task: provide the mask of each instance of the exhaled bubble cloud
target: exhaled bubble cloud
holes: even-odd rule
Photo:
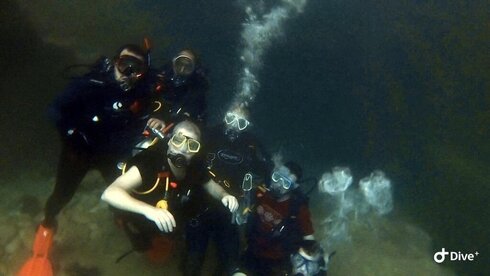
[[[231,105],[229,112],[233,112],[237,107],[244,108],[248,107],[255,98],[260,86],[258,75],[262,66],[262,61],[264,54],[269,48],[276,38],[282,35],[285,21],[290,18],[302,12],[307,0],[280,0],[267,12],[261,3],[263,1],[244,1],[243,4],[247,17],[244,23],[241,35],[243,46],[241,53],[242,68],[240,73],[234,98]]]
[[[346,167],[335,167],[329,172],[325,172],[322,176],[318,183],[319,192],[330,196],[330,201],[335,202],[335,207],[329,216],[322,219],[322,225],[326,230],[323,235],[319,237],[322,244],[327,252],[332,252],[337,245],[342,242],[350,239],[349,226],[352,221],[358,221],[369,216],[370,211],[378,216],[385,215],[391,212],[393,208],[392,189],[391,182],[382,171],[376,170],[366,177],[362,178],[359,182],[359,188],[349,188],[353,182],[353,177],[350,169]]]
[[[325,258],[330,267],[329,272],[336,275],[383,275],[388,273],[392,275],[455,275],[450,271],[438,265],[432,260],[433,253],[431,237],[421,229],[402,220],[394,215],[386,216],[392,212],[394,206],[392,182],[383,171],[377,170],[359,180],[358,185],[354,185],[354,178],[349,167],[335,167],[323,174],[318,182],[319,202],[312,205],[317,218],[317,223],[315,236],[327,253]]]

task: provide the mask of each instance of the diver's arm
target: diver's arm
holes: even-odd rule
[[[101,199],[117,209],[119,209],[136,213],[142,214],[147,204],[138,200],[134,198],[130,195],[130,191],[137,188],[142,185],[142,180],[141,176],[137,167],[132,166],[126,173],[118,177],[113,183],[109,185],[103,193]]]
[[[127,211],[143,215],[148,219],[153,221],[161,231],[167,232],[171,232],[176,225],[175,219],[171,213],[165,209],[161,209],[134,198],[130,195],[130,191],[139,187],[142,185],[142,178],[137,166],[132,166],[127,172],[116,179],[102,194],[101,199],[116,208]]]
[[[303,234],[303,240],[306,241],[311,241],[315,240],[314,233],[313,223],[312,223],[310,211],[306,202],[304,205],[300,207],[299,211],[297,216],[300,229]]]
[[[214,198],[222,201],[223,205],[229,208],[230,212],[233,212],[237,210],[239,205],[237,199],[233,196],[229,194],[217,183],[212,179],[211,179],[206,183],[205,182],[204,187],[207,192]]]
[[[218,200],[220,200],[225,196],[227,195],[226,191],[217,183],[212,179],[208,179],[210,180],[206,183],[204,185],[205,190],[214,198]]]

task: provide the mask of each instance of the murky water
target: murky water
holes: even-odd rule
[[[41,219],[40,212],[31,211],[43,205],[53,184],[59,141],[45,114],[46,107],[67,82],[62,76],[62,69],[69,64],[91,62],[102,54],[110,56],[121,44],[140,41],[146,35],[152,38],[155,64],[160,64],[182,47],[190,46],[200,52],[211,78],[210,113],[213,121],[218,121],[239,92],[243,70],[247,65],[254,75],[253,98],[250,105],[254,130],[269,148],[301,163],[308,175],[316,177],[338,165],[350,167],[354,175],[354,189],[360,179],[376,169],[382,169],[393,182],[395,211],[387,216],[350,221],[349,239],[338,245],[337,255],[332,259],[330,275],[447,275],[453,272],[463,275],[474,275],[488,270],[489,227],[487,198],[490,194],[487,183],[490,147],[489,82],[488,54],[483,45],[488,44],[488,3],[449,1],[443,4],[419,1],[379,1],[375,3],[356,1],[181,1],[177,4],[171,1],[112,1],[91,5],[77,1],[50,1],[46,3],[18,0],[7,0],[0,13],[1,115],[1,196],[0,274],[11,275],[28,255],[35,228]],[[109,210],[97,199],[104,184],[95,176],[85,180],[84,187],[62,215],[54,253],[58,275],[67,275],[70,266],[78,264],[70,275],[80,275],[86,269],[96,269],[102,275],[154,275],[162,272],[177,273],[177,261],[162,268],[151,266],[141,255],[133,254],[116,266],[113,261],[128,248],[127,241],[111,220]],[[288,12],[263,39],[270,39],[269,43],[260,44],[259,66],[244,63],[243,24],[253,22],[245,7],[252,6],[256,15],[268,15],[277,7],[291,4],[302,5],[300,11]],[[431,257],[443,247],[454,251],[482,253],[474,262],[449,262],[439,265]],[[315,193],[311,195],[317,235],[323,234],[321,220],[334,211],[335,206],[318,204],[334,199]],[[210,255],[206,268],[209,272],[214,262]]]

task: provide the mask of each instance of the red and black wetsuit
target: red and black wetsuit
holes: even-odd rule
[[[289,256],[299,249],[300,243],[304,236],[311,235],[314,231],[306,197],[299,191],[292,191],[289,199],[280,202],[273,198],[269,193],[258,189],[256,201],[256,205],[248,226],[247,233],[247,251],[244,258],[246,269],[254,275],[278,275],[274,273],[289,272],[291,268]]]

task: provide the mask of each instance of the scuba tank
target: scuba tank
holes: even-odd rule
[[[143,132],[142,139],[141,141],[136,144],[133,148],[131,155],[132,156],[134,156],[146,149],[155,144],[160,140],[165,140],[165,133],[173,126],[173,122],[172,124],[170,124],[163,130],[162,131],[155,128],[150,128],[146,126]],[[120,161],[117,165],[118,169],[120,169],[124,174],[125,170],[125,163]]]
[[[163,132],[154,128],[150,128],[146,127],[144,132],[143,130],[143,139],[138,143],[136,145],[133,150],[132,155],[133,156],[153,145],[160,139],[162,140],[166,137],[165,136]]]

